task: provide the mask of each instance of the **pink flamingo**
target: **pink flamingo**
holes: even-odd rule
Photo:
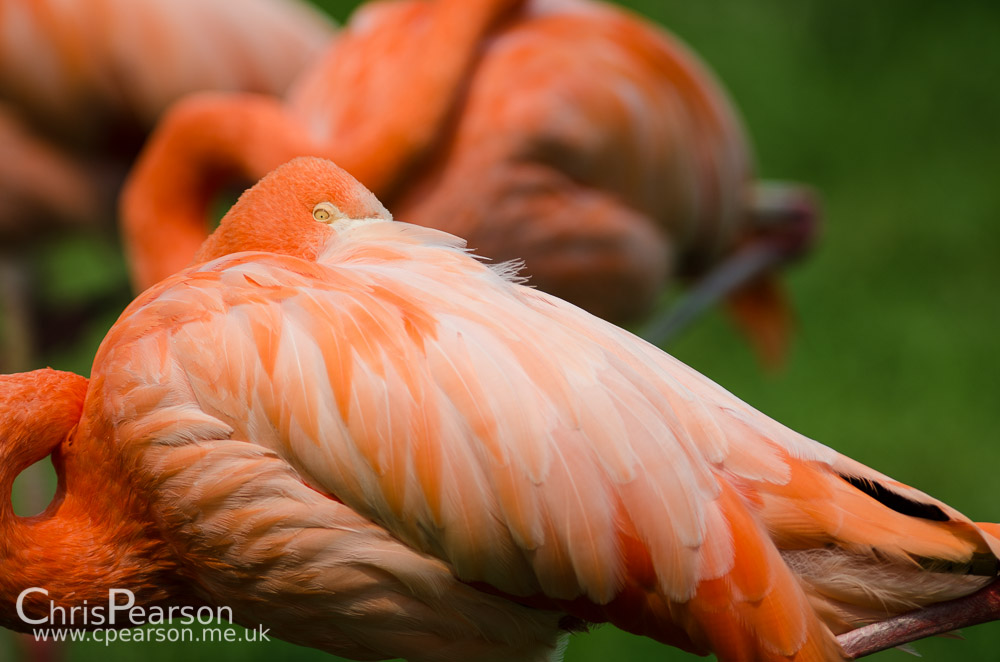
[[[781,426],[660,350],[562,300],[516,283],[511,265],[487,265],[466,253],[462,240],[437,230],[395,222],[373,195],[330,161],[300,158],[269,175],[241,197],[187,269],[146,291],[125,311],[97,353],[91,380],[50,370],[0,377],[0,487],[8,491],[16,472],[51,453],[60,476],[60,493],[45,514],[28,520],[13,517],[7,499],[0,500],[0,625],[24,629],[15,601],[30,619],[46,618],[52,606],[106,605],[109,587],[131,590],[144,608],[227,604],[241,624],[263,624],[284,639],[362,660],[401,657],[418,661],[555,659],[563,636],[586,622],[603,622],[722,660],[835,660],[871,649],[860,626],[955,598],[975,606],[976,618],[994,618],[1000,526],[975,523],[945,504]]]

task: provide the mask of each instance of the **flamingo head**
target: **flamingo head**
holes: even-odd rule
[[[113,588],[130,589],[142,605],[177,604],[194,600],[185,590],[170,546],[158,535],[143,492],[126,479],[109,434],[94,435],[92,422],[84,408],[88,401],[99,411],[103,394],[99,387],[93,399],[88,399],[89,380],[75,374],[47,369],[22,374],[0,375],[0,581],[0,627],[25,632],[48,616],[53,605],[78,616],[72,621],[91,628],[104,621],[90,620]],[[22,518],[13,511],[11,496],[14,479],[31,464],[51,455],[60,482],[49,508],[37,515]]]
[[[31,372],[0,376],[0,489],[4,490],[0,498],[0,521],[13,517],[10,499],[12,482],[21,471],[49,455],[68,437],[79,422],[88,385],[88,379],[74,374],[47,369]]]
[[[345,171],[330,161],[313,157],[300,157],[278,167],[245,192],[222,220],[218,228],[204,243],[195,258],[197,264],[240,251],[260,251],[292,255],[314,260],[329,240],[338,232],[358,223],[373,220],[392,221],[392,216],[371,192]]]

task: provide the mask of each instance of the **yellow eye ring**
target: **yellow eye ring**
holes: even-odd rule
[[[315,205],[312,211],[312,216],[316,221],[324,223],[331,223],[337,220],[345,217],[341,211],[336,206],[329,202],[324,201]]]

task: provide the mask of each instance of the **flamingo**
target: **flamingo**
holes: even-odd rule
[[[122,196],[121,219],[135,287],[139,292],[187,265],[207,234],[206,216],[221,182],[233,177],[252,182],[295,155],[319,155],[339,163],[377,194],[400,219],[461,235],[476,249],[499,260],[522,259],[533,284],[615,322],[634,320],[650,311],[671,274],[692,280],[730,257],[752,265],[721,289],[736,288],[731,307],[766,357],[775,359],[787,341],[790,316],[776,277],[768,270],[804,252],[813,238],[817,215],[811,194],[802,187],[753,184],[750,151],[736,112],[714,78],[693,53],[666,32],[622,10],[590,0],[446,0],[363,5],[316,65],[304,72],[284,100],[246,95],[200,95],[180,101],[161,121],[136,166]]]
[[[519,283],[512,264],[485,264],[454,235],[393,220],[374,195],[329,160],[301,157],[277,169],[243,194],[199,251],[194,265],[142,293],[124,312],[98,350],[90,379],[49,369],[0,377],[0,488],[7,494],[16,472],[51,453],[61,481],[55,502],[38,518],[15,518],[7,496],[0,500],[0,626],[25,629],[16,600],[29,620],[45,619],[52,607],[107,607],[109,589],[129,590],[147,613],[175,606],[228,606],[240,624],[265,626],[278,637],[356,659],[404,658],[416,661],[557,659],[564,636],[590,622],[603,622],[721,660],[838,660],[866,649],[864,624],[899,626],[898,614],[949,600],[996,602],[1000,526],[974,523],[951,507],[774,422],[653,345],[564,301]]]

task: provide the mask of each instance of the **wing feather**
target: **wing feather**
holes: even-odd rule
[[[313,279],[275,257],[239,261],[222,272],[230,319],[239,320],[223,336],[246,335],[257,349],[256,359],[238,377],[276,430],[274,448],[311,483],[328,491],[420,548],[444,556],[468,580],[486,580],[513,594],[540,591],[568,600],[584,594],[600,604],[610,601],[623,586],[621,536],[609,533],[620,529],[621,512],[660,512],[660,516],[633,517],[634,532],[651,548],[664,590],[676,599],[690,598],[697,583],[700,562],[714,574],[722,573],[732,553],[724,536],[699,563],[707,533],[706,507],[719,492],[711,467],[723,451],[718,443],[708,462],[697,446],[706,429],[724,442],[706,414],[688,430],[675,403],[694,397],[657,384],[648,357],[607,351],[611,343],[580,342],[608,335],[606,329],[571,326],[586,318],[573,308],[511,284],[455,247],[435,264],[395,272],[386,266],[386,251],[366,269],[371,252],[359,251],[349,269],[332,265],[323,279]],[[475,282],[443,293],[440,273],[471,271]],[[199,379],[197,398],[222,413],[214,380]],[[410,233],[411,253],[419,253],[434,234]],[[220,339],[229,356],[249,354],[248,348]],[[515,571],[531,566],[535,579],[525,582]],[[532,312],[527,318],[517,312],[527,302]],[[412,267],[415,255],[400,251]],[[412,340],[415,327],[420,329],[420,343]],[[407,326],[406,320],[434,319]]]

